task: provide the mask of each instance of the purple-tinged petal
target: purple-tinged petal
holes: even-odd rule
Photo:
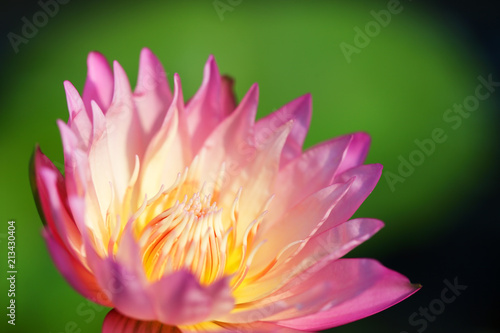
[[[156,320],[157,316],[151,299],[151,295],[148,293],[147,286],[142,277],[137,275],[136,270],[130,270],[122,264],[115,261],[111,258],[101,259],[97,253],[92,249],[92,245],[88,244],[87,251],[89,258],[90,267],[103,291],[118,311],[128,316],[142,320]]]
[[[149,291],[151,295],[154,295],[155,304],[155,311],[157,315],[156,320],[174,325],[186,325],[198,323],[225,315],[233,309],[234,305],[234,299],[231,294],[231,289],[229,285],[230,278],[225,278],[207,286],[201,286],[197,280],[190,272],[184,271],[178,271],[162,278],[162,279],[150,286]]]

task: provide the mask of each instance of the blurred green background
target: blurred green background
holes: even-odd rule
[[[498,39],[489,40],[494,34],[487,3],[480,9],[470,1],[454,3],[401,2],[402,11],[391,15],[390,23],[369,32],[367,46],[356,44],[356,26],[363,30],[374,18],[372,13],[387,9],[387,1],[234,1],[73,1],[59,5],[58,13],[49,18],[33,37],[18,45],[17,54],[8,38],[9,31],[22,36],[23,16],[33,23],[33,16],[43,9],[38,2],[2,2],[2,28],[0,112],[0,149],[3,157],[0,166],[0,266],[5,272],[7,220],[16,220],[17,253],[16,327],[8,326],[2,314],[2,332],[99,332],[106,309],[92,305],[69,287],[52,264],[40,235],[41,225],[29,187],[28,163],[35,144],[39,143],[46,155],[63,165],[62,149],[55,119],[67,120],[67,108],[62,82],[68,79],[82,92],[86,74],[86,55],[93,50],[101,51],[110,60],[118,60],[126,70],[133,86],[137,77],[139,53],[142,47],[149,47],[162,61],[170,81],[176,71],[181,76],[186,99],[193,95],[201,82],[204,63],[210,54],[214,54],[221,71],[235,78],[238,98],[256,81],[260,86],[259,118],[308,91],[313,95],[313,119],[306,143],[308,147],[332,137],[356,131],[367,131],[373,139],[367,163],[383,163],[384,173],[377,187],[355,216],[381,218],[387,225],[377,235],[354,251],[351,256],[373,257],[425,286],[419,293],[400,304],[375,316],[335,329],[336,332],[416,332],[421,326],[412,325],[408,317],[440,296],[444,279],[455,279],[469,287],[433,321],[429,321],[425,332],[497,332],[499,306],[495,299],[493,272],[498,230],[498,195],[494,190],[498,183],[498,91],[485,100],[455,129],[442,118],[447,109],[473,95],[479,83],[478,76],[500,78],[495,60]],[[418,155],[415,140],[427,140],[435,128],[442,128],[447,139],[426,156],[402,182],[391,183],[387,178],[398,174],[401,161]],[[8,305],[6,278],[1,281],[2,308]],[[340,44],[358,47],[347,59]]]

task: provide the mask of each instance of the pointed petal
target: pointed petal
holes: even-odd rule
[[[176,178],[178,173],[182,172],[188,163],[190,151],[184,147],[185,139],[185,132],[180,123],[181,118],[184,111],[184,103],[181,84],[179,77],[175,74],[174,81],[175,83],[173,100],[159,130],[152,139],[147,148],[144,158],[143,169],[141,175],[141,192],[138,198],[142,198],[146,195],[151,196],[155,195],[162,185],[167,188],[173,183]]]
[[[217,65],[213,56],[210,56],[204,68],[204,76],[202,84],[197,92],[186,106],[186,112],[188,120],[189,132],[192,139],[191,143],[193,152],[197,152],[205,140],[216,127],[224,118],[221,106],[221,77]]]
[[[359,166],[363,164],[366,158],[368,153],[371,140],[370,136],[366,133],[362,132],[358,132],[350,135],[351,139],[347,147],[342,156],[342,159],[335,173],[337,176],[349,169]]]
[[[89,144],[92,130],[92,126],[91,119],[84,105],[83,101],[75,87],[68,81],[65,81],[64,84],[69,112],[69,116],[68,125],[72,130],[79,138],[83,145],[87,148]]]
[[[418,290],[420,286],[412,284],[406,277],[383,266],[377,261],[369,259],[340,259],[316,273],[309,279],[297,282],[306,286],[311,286],[326,279],[332,280],[334,287],[325,297],[330,299],[328,307],[322,311],[305,317],[279,321],[278,324],[299,330],[319,330],[342,325],[366,317],[383,310],[405,299]]]
[[[319,228],[318,233],[324,231],[342,223],[350,219],[355,212],[374,189],[382,173],[382,165],[378,164],[372,164],[368,165],[363,165],[349,170],[341,174],[334,179],[334,183],[340,182],[341,183],[351,180],[352,182],[352,186],[346,194],[335,206],[332,210],[328,218],[323,225]]]
[[[369,144],[369,137],[363,133],[357,133],[350,135],[342,136],[320,144],[308,150],[302,155],[289,163],[280,172],[274,190],[276,194],[276,209],[270,211],[269,218],[273,220],[278,218],[282,215],[283,211],[292,207],[308,196],[332,184],[335,177],[342,172],[363,163]]]
[[[109,149],[109,153],[113,174],[114,181],[113,184],[117,192],[116,194],[117,198],[122,198],[135,165],[135,156],[143,157],[145,144],[143,141],[143,135],[137,111],[134,104],[129,81],[125,72],[118,62],[114,61],[114,83],[113,98],[108,111],[102,110],[105,115],[106,135]]]
[[[226,173],[229,178],[234,178],[248,162],[252,161],[255,157],[256,150],[254,142],[254,135],[253,128],[258,102],[258,85],[253,85],[247,93],[235,111],[218,126],[205,141],[199,153],[200,156],[201,180],[210,183],[216,182],[222,163],[226,163],[227,170]]]
[[[291,210],[283,217],[282,222],[274,225],[268,230],[264,229],[261,233],[268,241],[259,249],[254,258],[250,269],[249,276],[256,274],[267,266],[277,257],[280,252],[290,244],[299,241],[306,241],[317,230],[326,219],[332,209],[342,198],[347,192],[352,184],[352,182],[347,182],[342,184],[334,184],[312,195]],[[237,300],[247,300],[248,297],[256,297],[259,293],[250,290],[246,288],[242,288],[243,290],[237,294]]]
[[[140,58],[139,73],[137,83],[134,94],[134,99],[144,136],[145,142],[149,142],[152,137],[160,128],[163,120],[172,101],[172,94],[167,80],[167,76],[162,65],[155,55],[147,48],[144,48],[141,52]]]
[[[85,191],[87,180],[88,163],[87,162],[87,155],[80,145],[80,142],[74,132],[69,128],[67,124],[60,120],[57,123],[60,133],[63,146],[64,160],[64,170],[66,187],[68,195],[72,195],[83,196]]]
[[[228,177],[224,185],[221,190],[219,201],[224,205],[231,205],[240,188],[243,188],[239,202],[239,216],[236,235],[243,236],[245,231],[248,226],[263,211],[272,194],[269,184],[273,184],[278,174],[281,152],[293,125],[291,121],[281,126],[265,144],[256,149],[255,157],[238,173],[232,177]],[[224,220],[229,221],[231,212],[227,212],[224,216]]]
[[[42,153],[40,149],[36,149],[34,157],[34,169],[36,188],[36,193],[48,227],[51,232],[59,242],[65,246],[71,253],[78,257],[80,249],[82,244],[80,232],[72,218],[67,202],[66,190],[63,178],[59,171],[46,156]]]
[[[354,219],[333,228],[327,230],[312,237],[301,247],[287,259],[280,260],[273,269],[260,279],[252,283],[251,292],[246,294],[237,294],[239,300],[245,301],[254,300],[265,297],[308,269],[314,265],[318,269],[340,258],[346,254],[351,250],[366,240],[383,227],[383,222],[373,219]]]
[[[88,56],[87,60],[88,72],[83,94],[83,100],[90,119],[91,101],[93,100],[106,112],[110,105],[113,91],[113,75],[106,58],[101,54],[97,52],[91,52]]]
[[[376,219],[362,218],[351,220],[339,225],[316,234],[312,237],[285,263],[270,275],[280,275],[281,280],[286,280],[284,271],[288,270],[287,275],[292,276],[296,275],[321,261],[330,262],[342,257],[357,246],[367,240],[383,227],[384,223]]]
[[[306,293],[303,287],[296,284],[285,293],[277,293],[259,301],[247,303],[239,303],[231,313],[221,318],[221,321],[233,323],[248,323],[258,321],[275,321],[275,318],[287,318],[291,316],[303,315],[315,313],[321,309],[325,303],[324,295],[330,293],[331,283],[327,281],[323,281],[314,285],[309,285]]]
[[[90,179],[85,193],[87,197],[92,196],[94,209],[92,211],[92,215],[93,225],[102,225],[107,212],[107,208],[112,203],[112,199],[116,192],[116,186],[117,182],[116,178],[121,174],[116,174],[113,167],[110,150],[108,133],[106,129],[106,122],[105,117],[98,105],[92,101],[93,122],[94,122],[92,143],[89,151],[87,155],[88,170]],[[96,212],[95,208],[99,207]]]
[[[255,133],[257,146],[258,145],[284,124],[290,120],[294,120],[292,130],[283,149],[282,156],[280,163],[282,167],[295,158],[301,155],[302,151],[302,147],[309,127],[311,117],[312,103],[311,95],[307,94],[294,100],[271,114],[259,120],[256,124]]]

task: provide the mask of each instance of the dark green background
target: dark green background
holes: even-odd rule
[[[7,37],[9,31],[21,35],[24,16],[29,20],[42,8],[35,2],[3,2],[1,39],[0,144],[0,255],[1,269],[5,272],[7,220],[16,220],[17,254],[16,327],[7,326],[3,309],[1,325],[9,332],[98,332],[107,309],[94,307],[68,286],[54,267],[40,235],[41,225],[29,188],[28,161],[36,142],[55,163],[63,164],[62,149],[55,119],[67,120],[66,102],[62,82],[69,79],[81,92],[86,74],[86,57],[89,51],[97,50],[122,64],[134,86],[137,75],[139,54],[142,47],[148,47],[161,59],[171,83],[175,71],[181,75],[186,100],[200,86],[204,63],[210,54],[214,54],[221,71],[235,78],[238,98],[256,81],[260,86],[259,118],[308,91],[313,95],[313,118],[306,145],[310,146],[332,137],[356,131],[365,131],[371,134],[373,142],[367,162],[384,164],[384,173],[376,189],[356,215],[378,218],[386,222],[386,228],[355,251],[352,256],[374,257],[425,286],[419,293],[400,304],[375,316],[334,330],[338,332],[416,332],[417,327],[411,326],[407,317],[440,296],[444,279],[452,280],[456,277],[469,288],[427,327],[426,332],[496,332],[498,306],[496,300],[493,272],[498,234],[497,211],[498,112],[499,91],[486,100],[455,130],[443,120],[444,111],[475,92],[479,75],[500,80],[496,59],[497,43],[489,3],[458,2],[429,5],[424,2],[402,1],[403,9],[348,63],[339,46],[342,42],[354,44],[355,27],[364,28],[373,18],[369,12],[387,9],[385,1],[242,1],[220,17],[211,1],[109,1],[105,3],[73,0],[59,8],[59,12],[15,53]],[[385,178],[388,171],[397,174],[401,156],[406,159],[417,147],[413,141],[428,139],[435,128],[442,128],[447,137],[403,183],[397,183],[393,192]],[[1,308],[8,304],[6,279],[0,284]]]

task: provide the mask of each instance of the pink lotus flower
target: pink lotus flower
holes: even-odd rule
[[[42,233],[55,264],[73,288],[92,301],[114,308],[105,319],[102,332],[170,332],[221,331],[285,332],[318,330],[340,325],[374,314],[406,298],[419,288],[403,276],[370,259],[341,259],[345,254],[379,230],[384,224],[374,218],[349,219],[374,188],[381,174],[382,165],[363,165],[370,141],[367,134],[357,133],[336,138],[302,152],[302,147],[311,116],[311,96],[302,96],[255,123],[258,95],[258,85],[253,85],[240,103],[236,106],[231,79],[220,76],[214,57],[209,57],[200,89],[188,103],[184,102],[179,76],[175,75],[172,95],[161,64],[147,48],[141,52],[139,77],[136,89],[132,92],[126,74],[116,61],[112,72],[104,56],[94,52],[88,57],[88,75],[82,98],[68,81],[65,86],[70,114],[68,123],[58,121],[64,148],[64,176],[38,148],[32,161],[35,198],[46,222]]]

